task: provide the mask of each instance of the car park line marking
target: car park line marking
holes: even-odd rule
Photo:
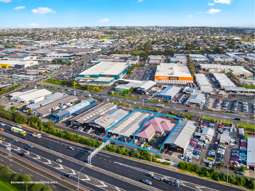
[[[35,154],[35,157],[31,157],[36,160],[40,160],[41,158],[39,155]]]

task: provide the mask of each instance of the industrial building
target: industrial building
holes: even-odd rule
[[[167,101],[168,101],[174,98],[181,90],[181,88],[176,86],[164,86],[162,90],[158,93],[155,94],[156,97],[159,97]]]
[[[84,126],[82,127],[90,126],[90,122],[92,122],[96,119],[108,112],[117,108],[117,106],[111,103],[101,103],[87,111],[80,114],[71,119],[70,118],[70,123],[74,126]]]
[[[187,56],[184,54],[174,54],[174,56],[169,58],[170,62],[173,63],[187,64]]]
[[[106,61],[108,62],[101,62],[95,65],[81,73],[79,75],[77,79],[82,82],[92,83],[109,84],[114,82],[115,80],[120,79],[124,76],[125,76],[128,70],[129,66],[130,65],[126,62],[112,62]]]
[[[247,77],[245,78],[252,77],[253,75],[253,73],[246,69],[242,66],[230,65],[214,64],[200,64],[200,68],[205,71],[207,71],[213,73],[222,72],[226,73],[231,72],[233,75],[241,77]]]
[[[199,91],[196,91],[192,93],[186,102],[186,104],[190,105],[194,105],[199,107],[202,108],[206,103],[206,99],[205,94]]]
[[[154,86],[157,84],[153,81],[146,81],[130,80],[124,80],[125,83],[120,84],[115,87],[115,90],[119,91],[130,90],[131,88],[134,89],[135,92],[144,94],[148,91]]]
[[[108,131],[109,134],[114,135],[125,138],[129,138],[133,137],[136,133],[141,127],[146,118],[150,116],[150,115],[151,114],[138,111],[132,111],[120,124],[112,128]]]
[[[148,64],[151,65],[158,65],[163,62],[164,62],[165,59],[164,56],[160,55],[149,55],[148,58]]]
[[[209,59],[205,56],[201,54],[190,54],[189,56],[192,61],[196,63],[202,63],[200,62],[205,63],[209,62]]]
[[[207,77],[203,74],[198,73],[200,74],[195,74],[195,76],[197,84],[202,92],[205,93],[209,93],[209,94],[213,92],[213,88]]]
[[[26,106],[27,109],[31,109],[33,111],[48,104],[60,99],[64,98],[67,95],[59,92],[57,92],[46,96],[45,95],[45,99],[36,103],[32,103]]]
[[[2,59],[0,61],[0,68],[4,69],[13,68],[23,68],[32,67],[30,66],[38,65],[38,62],[35,57],[23,57],[25,58],[21,58],[13,59],[12,58]]]
[[[247,165],[250,169],[255,170],[255,137],[248,137],[247,148]]]
[[[52,113],[49,117],[52,121],[57,122],[58,122],[62,120],[71,116],[79,115],[81,113],[87,110],[88,110],[96,105],[96,100],[89,98],[91,99],[84,100],[79,103],[67,108],[68,109],[61,110],[55,113]]]
[[[112,110],[111,110],[100,117],[94,120],[93,125],[91,123],[91,126],[93,126],[98,129],[100,129],[104,132],[106,132],[107,129],[109,129],[114,126],[127,116],[129,113],[129,111],[123,109],[117,108]]]
[[[149,142],[155,135],[160,136],[162,136],[170,132],[176,124],[174,123],[176,122],[168,118],[162,117],[154,117],[146,122],[144,125],[144,127],[141,131],[136,134],[136,138],[140,139],[138,140],[143,140]]]
[[[161,149],[168,150],[172,150],[183,153],[185,152],[193,135],[196,129],[195,122],[191,121],[180,121],[173,129],[169,134],[162,145]]]
[[[227,74],[221,73],[213,73],[214,78],[215,78],[219,85],[221,89],[232,88],[237,86],[225,75]]]
[[[53,93],[45,89],[34,89],[23,92],[16,92],[9,94],[9,95],[12,101],[13,100],[18,102],[22,102],[27,104],[30,103],[36,103],[41,101],[45,99],[45,97]]]
[[[159,83],[168,84],[174,84],[185,85],[191,83],[193,83],[193,78],[187,66],[183,64],[167,63],[161,63],[161,64],[157,66],[157,68],[155,76],[155,82]]]
[[[65,96],[63,97],[45,105],[40,107],[34,111],[32,112],[41,117],[46,117],[50,115],[53,112],[73,104],[78,101],[78,98],[75,96]]]

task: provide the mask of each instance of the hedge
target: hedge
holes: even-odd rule
[[[205,167],[198,166],[198,165],[181,161],[181,162],[178,163],[178,168],[190,172],[195,173],[198,175],[202,177],[206,177],[212,179],[216,181],[221,181],[230,183],[234,185],[245,187],[245,188],[253,190],[255,189],[255,180],[251,178],[244,176],[240,176],[233,174],[228,175],[228,174],[222,172],[216,171],[213,169],[209,169]]]

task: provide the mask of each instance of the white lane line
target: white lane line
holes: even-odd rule
[[[84,177],[83,178],[79,179],[83,181],[90,181],[91,179],[87,175],[83,174]],[[85,178],[84,178],[85,177]]]
[[[39,155],[35,154],[34,153],[35,157],[31,157],[36,160],[40,160],[41,158]]]
[[[115,186],[114,188],[118,191],[122,191],[119,187]]]
[[[46,161],[46,162],[43,163],[47,165],[48,165],[52,164],[51,160],[44,158]]]
[[[61,164],[57,164],[60,166],[58,167],[54,167],[55,169],[60,170],[64,169],[64,168]]]
[[[97,181],[102,185],[96,185],[96,187],[103,188],[108,186],[102,181]]]

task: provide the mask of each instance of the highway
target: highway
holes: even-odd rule
[[[146,178],[151,180],[153,184],[153,188],[160,190],[175,190],[176,187],[165,183],[151,178],[145,174],[149,172],[153,172],[157,174],[162,177],[165,176],[169,177],[171,180],[177,178],[183,180],[183,185],[181,186],[181,190],[231,190],[236,191],[240,189],[238,189],[223,185],[219,184],[209,181],[186,175],[180,174],[176,172],[150,165],[145,164],[117,156],[106,153],[99,153],[93,158],[92,163],[95,168],[102,169],[107,172],[111,172],[120,176],[121,178],[124,177],[128,178],[130,180],[137,181],[138,185],[142,184],[139,181]],[[26,140],[39,145],[45,148],[47,148],[57,153],[61,153],[63,157],[57,157],[63,159],[63,165],[76,170],[83,168],[77,160],[81,162],[86,161],[87,157],[91,151],[90,149],[79,146],[75,144],[71,144],[64,141],[54,139],[45,135],[39,139],[34,137],[28,134],[25,138]],[[86,167],[83,171],[87,174],[95,178],[121,188],[125,190],[130,190],[130,184],[125,185],[126,182],[123,182],[119,179],[106,176],[103,172],[103,175],[94,169]],[[52,161],[56,160],[56,156],[35,147],[30,148],[33,152],[39,155],[46,156]],[[21,142],[14,142],[12,143],[18,145],[23,148],[27,148],[27,144],[21,144]],[[6,132],[12,134],[9,126],[5,126]],[[133,187],[132,190],[144,190],[140,187]],[[74,150],[70,149],[69,146],[73,146]]]

